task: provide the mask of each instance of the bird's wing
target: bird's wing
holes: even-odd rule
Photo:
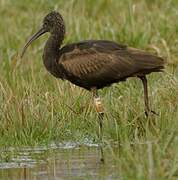
[[[110,42],[111,41],[104,41],[100,42],[96,41],[95,42],[89,43],[82,42],[82,44],[75,44],[72,46],[68,47],[68,49],[62,50],[63,52],[61,56],[60,55],[59,63],[61,63],[65,70],[70,74],[78,78],[87,80],[92,79],[103,79],[107,78],[116,79],[120,79],[127,76],[131,74],[135,71],[134,68],[134,63],[130,57],[126,57],[127,53],[124,54],[126,47],[124,46],[119,46],[118,44]],[[120,54],[118,53],[120,50]]]
[[[67,72],[72,75],[78,78],[88,80],[92,79],[99,80],[105,80],[106,78],[109,80],[117,79],[119,80],[129,76],[136,75],[140,75],[136,73],[147,71],[151,71],[152,69],[157,68],[163,66],[163,59],[145,52],[145,51],[127,47],[110,41],[87,41],[80,43],[76,44],[72,44],[71,46],[66,47],[62,50],[63,52],[60,57],[59,61]]]

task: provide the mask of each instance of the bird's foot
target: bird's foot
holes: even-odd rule
[[[145,111],[145,114],[147,118],[150,114],[152,114],[158,116],[159,116],[159,114],[152,110],[148,111]]]
[[[145,114],[148,121],[147,122],[151,131],[155,134],[158,135],[159,133],[158,129],[156,125],[156,116],[158,116],[160,115],[156,112],[152,110],[148,111],[145,111]]]

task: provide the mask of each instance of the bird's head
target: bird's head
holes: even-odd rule
[[[56,12],[57,11],[53,11],[51,12],[47,15],[45,17],[43,21],[43,25],[42,26],[39,30],[38,32],[37,32],[29,38],[29,39],[26,43],[23,49],[22,50],[21,57],[23,56],[26,50],[31,43],[42,35],[47,32],[51,32],[50,33],[55,35],[57,31],[58,34],[64,35],[65,31],[64,21],[60,13]]]
[[[64,21],[62,17],[58,12],[54,11],[51,12],[47,15],[45,17],[43,21],[43,27],[42,27],[45,32],[55,33],[55,31],[64,31]]]

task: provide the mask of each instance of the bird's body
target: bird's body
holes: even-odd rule
[[[98,113],[99,120],[100,134],[101,142],[102,140],[102,123],[104,112],[101,101],[97,93],[97,89],[99,89],[117,82],[123,81],[130,77],[134,76],[140,78],[143,84],[144,90],[145,112],[147,116],[150,112],[155,113],[149,108],[148,95],[147,82],[146,75],[152,72],[158,72],[163,70],[164,66],[164,60],[160,57],[151,54],[141,50],[133,48],[118,44],[116,42],[105,40],[89,40],[71,44],[65,46],[61,48],[65,33],[65,27],[63,19],[61,15],[57,12],[50,12],[44,19],[43,23],[43,27],[35,34],[30,38],[24,47],[22,52],[22,56],[29,45],[36,39],[46,32],[50,32],[50,36],[45,46],[43,54],[43,61],[46,68],[52,75],[58,78],[65,79],[76,85],[91,91],[93,92],[95,106]],[[100,152],[103,154],[102,147]]]
[[[54,44],[52,43],[47,43],[45,49],[52,49],[52,52],[48,52],[44,51],[43,58],[44,64],[48,71],[56,77],[59,78],[68,80],[74,84],[89,90],[94,87],[98,89],[105,87],[117,82],[126,80],[128,77],[139,76],[143,76],[152,72],[160,71],[164,68],[163,63],[163,59],[159,57],[149,54],[144,51],[128,47],[127,46],[118,44],[112,41],[102,40],[87,40],[89,41],[84,41],[67,45],[61,48],[58,46],[57,50],[54,54],[53,49],[54,48],[50,48],[48,44]]]

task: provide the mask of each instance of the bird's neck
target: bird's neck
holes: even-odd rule
[[[60,76],[58,71],[60,71],[56,68],[58,68],[57,63],[57,61],[59,57],[59,49],[61,45],[64,38],[64,32],[62,33],[59,31],[55,32],[57,33],[52,33],[48,40],[47,41],[44,49],[43,58],[43,62],[47,70],[52,74],[57,77],[58,76]]]
[[[64,33],[57,32],[52,34],[51,34],[49,38],[46,43],[44,50],[43,58],[54,57],[54,55],[58,55],[59,49],[63,41],[64,37]]]

